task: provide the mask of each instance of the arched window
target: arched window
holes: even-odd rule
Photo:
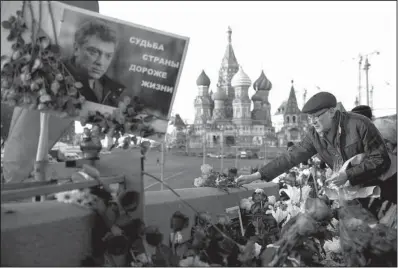
[[[289,123],[290,123],[290,117],[288,116],[286,116],[286,122]]]
[[[292,119],[293,123],[296,123],[296,116],[293,116]]]

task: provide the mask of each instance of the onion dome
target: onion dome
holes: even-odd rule
[[[210,84],[211,83],[209,78],[204,71],[203,69],[201,73],[199,76],[196,81],[197,86],[207,86],[207,88]]]
[[[254,82],[253,87],[256,91],[258,90],[259,86],[259,85],[265,77],[265,75],[263,71],[262,71],[258,79]]]
[[[253,86],[256,91],[259,90],[271,90],[272,86],[272,84],[265,75],[264,72],[265,71],[262,71],[259,78],[257,79],[253,85]]]
[[[228,98],[226,93],[219,87],[218,87],[216,92],[212,95],[212,98],[215,102],[215,100],[219,100],[224,101],[228,99],[226,98]]]
[[[239,70],[238,71],[233,77],[231,81],[231,85],[234,87],[245,86],[249,87],[251,85],[251,81],[249,77],[243,70],[241,66],[239,66]]]

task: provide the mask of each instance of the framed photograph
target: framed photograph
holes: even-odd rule
[[[95,112],[111,115],[116,108],[126,111],[138,97],[141,109],[130,109],[129,114],[136,118],[150,116],[151,120],[147,120],[156,133],[165,133],[182,70],[189,42],[189,38],[108,17],[89,11],[54,1],[8,1],[1,4],[2,22],[1,36],[2,48],[2,103],[34,109],[65,116],[65,111],[71,107],[79,111],[74,114],[77,120]],[[9,70],[10,66],[19,73],[23,70],[29,70],[28,80],[25,75],[22,82],[15,83],[5,71],[4,66]],[[39,59],[40,63],[36,69],[14,64],[18,53],[32,61],[31,67]],[[36,84],[40,75],[40,68],[45,69],[45,73],[55,74],[44,77],[45,82],[51,83]],[[53,56],[55,60],[51,64],[45,61]],[[36,45],[39,52],[35,53],[35,46],[28,46],[29,42]],[[20,19],[24,22],[22,26],[17,23]],[[68,116],[74,115],[67,110]],[[32,41],[34,35],[36,42]]]

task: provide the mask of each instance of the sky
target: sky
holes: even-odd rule
[[[370,68],[369,73],[369,89],[373,84],[374,90],[373,99],[374,115],[381,116],[396,113],[396,1],[375,1],[371,2],[359,1],[318,1],[314,2],[264,1],[225,2],[213,1],[172,1],[168,2],[148,1],[99,1],[100,14],[188,37],[190,42],[172,110],[191,123],[194,117],[193,101],[198,91],[195,81],[203,69],[212,81],[210,88],[214,92],[218,77],[218,73],[227,43],[227,29],[229,25],[232,30],[232,43],[238,62],[253,82],[259,77],[262,69],[273,85],[269,97],[272,115],[281,103],[288,98],[293,79],[300,109],[303,105],[302,91],[307,88],[307,99],[320,90],[332,92],[347,109],[352,109],[358,92],[358,55],[380,51],[379,55],[369,55]],[[362,97],[361,104],[366,104],[365,73],[362,70]],[[249,90],[249,96],[255,93],[252,86]]]

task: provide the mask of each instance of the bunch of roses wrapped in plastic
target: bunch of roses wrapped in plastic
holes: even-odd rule
[[[223,189],[227,189],[229,187],[238,187],[235,182],[238,172],[236,168],[231,168],[222,172],[218,172],[214,171],[212,166],[208,164],[201,165],[201,176],[194,179],[194,187],[214,187]]]
[[[318,194],[315,198],[311,197],[311,186],[307,184],[298,187],[288,185],[284,188],[280,189],[280,193],[285,192],[286,198],[282,201],[273,196],[267,196],[262,189],[256,189],[250,198],[240,200],[240,217],[231,218],[227,215],[218,215],[216,220],[207,212],[197,213],[191,228],[190,237],[183,237],[183,230],[190,226],[188,217],[177,211],[171,216],[169,237],[165,239],[156,226],[146,226],[140,219],[132,219],[127,216],[136,208],[139,194],[134,192],[124,192],[111,194],[107,191],[98,187],[89,190],[72,192],[67,200],[85,205],[97,211],[99,218],[93,228],[93,256],[85,260],[83,265],[108,266],[273,266],[396,266],[396,230],[378,222],[373,215],[351,200],[343,200],[331,201],[327,196]],[[66,197],[64,193],[59,195],[59,201]]]

